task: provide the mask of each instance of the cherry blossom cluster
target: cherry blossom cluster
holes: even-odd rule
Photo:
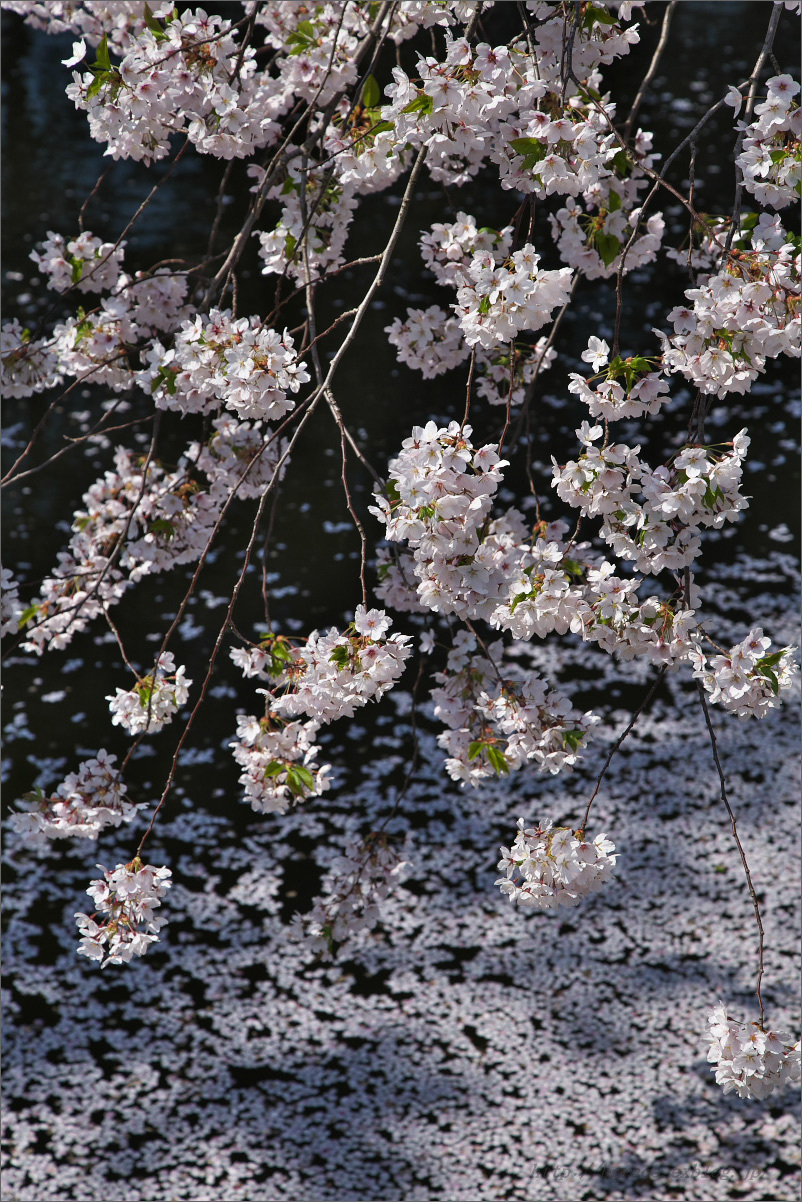
[[[239,47],[230,32],[231,22],[198,9],[171,15],[163,22],[152,19],[125,52],[119,64],[111,63],[107,41],[99,42],[96,60],[87,71],[76,71],[66,93],[78,109],[87,112],[91,137],[107,144],[106,152],[115,159],[130,158],[148,163],[159,160],[169,153],[171,135],[184,131],[199,152],[225,159],[247,157],[256,149],[272,143],[280,129],[278,121],[289,99],[280,81],[266,72],[257,73],[254,47]],[[85,46],[78,44],[68,65],[76,65],[84,58]]]
[[[296,393],[310,378],[304,363],[296,356],[293,339],[286,330],[283,335],[267,326],[259,317],[233,319],[230,310],[211,309],[207,318],[200,314],[182,323],[175,336],[173,348],[167,349],[157,340],[145,355],[149,366],[137,376],[142,389],[152,393],[157,407],[187,413],[207,413],[217,409],[221,401],[241,418],[276,420],[295,406],[288,393]]]
[[[436,222],[422,235],[419,243],[424,264],[433,272],[438,283],[457,289],[472,282],[469,272],[474,253],[487,252],[501,262],[510,255],[513,231],[511,225],[497,231],[488,227],[477,228],[475,218],[464,211],[458,211],[456,221],[449,223]]]
[[[479,531],[487,517],[505,465],[491,443],[476,452],[470,440],[472,429],[452,421],[447,428],[430,421],[425,427],[414,427],[411,436],[402,443],[402,454],[389,463],[389,497],[376,494],[371,512],[386,525],[386,537],[391,541],[407,541],[415,550],[415,572],[420,581],[419,598],[429,608],[466,617],[474,603],[489,596],[493,590],[492,564],[485,565],[477,555],[481,549]]]
[[[778,222],[761,222],[753,231],[750,248],[736,251],[723,270],[700,281],[699,286],[684,292],[693,307],[677,306],[667,316],[674,325],[674,334],[670,336],[655,330],[662,343],[664,370],[681,373],[704,393],[721,397],[731,392],[747,393],[758,375],[764,373],[766,360],[783,354],[797,359],[800,354],[800,253]]]
[[[209,492],[203,491],[189,474],[187,461],[180,461],[177,470],[169,473],[158,463],[145,464],[142,458],[120,447],[115,454],[115,466],[92,485],[83,498],[84,509],[77,510],[67,551],[59,552],[57,569],[41,585],[39,599],[31,605],[26,622],[23,648],[41,654],[47,647],[63,648],[93,619],[118,602],[129,586],[148,573],[168,570],[182,563],[196,561],[208,543],[213,528],[228,493],[213,483]]]
[[[377,598],[389,607],[399,612],[426,613],[428,608],[422,604],[418,596],[413,552],[405,548],[381,545],[377,548],[375,560],[378,582],[375,591]]]
[[[16,634],[19,628],[19,624],[23,613],[23,607],[19,597],[19,585],[10,570],[3,567],[0,571],[0,638],[10,633]]]
[[[121,726],[134,736],[145,732],[154,733],[171,722],[174,715],[186,701],[192,681],[187,679],[184,666],[176,667],[172,652],[164,652],[159,656],[152,672],[140,679],[132,690],[126,691],[118,687],[114,696],[108,696],[113,724]]]
[[[761,627],[754,627],[744,640],[730,648],[728,652],[708,658],[704,653],[699,640],[695,640],[690,656],[694,668],[693,677],[700,680],[711,701],[721,703],[725,709],[739,716],[763,718],[770,709],[779,706],[781,694],[788,689],[798,669],[794,659],[795,648],[787,647],[771,653],[771,639],[764,636]]]
[[[414,370],[420,371],[425,379],[431,379],[451,370],[470,357],[470,348],[465,341],[459,321],[455,316],[449,315],[437,304],[423,309],[409,307],[405,318],[396,317],[391,324],[385,328],[390,343],[396,348],[398,360]]]
[[[536,63],[522,45],[492,47],[483,41],[474,50],[465,39],[446,34],[446,52],[443,61],[418,54],[416,83],[399,66],[393,69],[393,84],[384,89],[391,102],[380,109],[381,119],[394,126],[398,143],[427,147],[426,163],[434,180],[459,186],[474,175],[488,156],[499,165],[503,186],[546,196],[555,190],[573,194],[596,183],[607,159],[614,155],[609,127],[614,108],[584,106],[577,124],[563,117],[563,96],[567,90],[569,105],[583,108],[576,85],[563,77],[565,26],[562,14],[546,3],[533,6]],[[600,81],[595,67],[627,52],[639,39],[636,26],[623,31],[617,23],[595,19],[592,11],[573,41],[574,68],[596,89]],[[540,107],[544,97],[557,108],[555,123]],[[580,162],[589,164],[583,175],[567,154],[564,147],[574,150]],[[622,22],[630,16],[631,6],[622,6],[618,16]],[[544,119],[530,132],[533,111]],[[546,121],[551,127],[541,140],[536,139]]]
[[[327,105],[339,92],[344,91],[357,82],[357,59],[360,41],[370,30],[371,18],[369,5],[318,3],[312,5],[295,0],[291,3],[274,1],[257,7],[256,22],[265,29],[265,44],[280,53],[279,76],[282,92],[286,97],[297,96],[308,101],[316,100],[321,106]]]
[[[187,458],[204,473],[215,491],[222,488],[228,493],[236,487],[239,496],[243,499],[260,496],[272,482],[280,461],[279,480],[283,477],[286,464],[287,441],[276,437],[258,421],[252,423],[238,421],[230,414],[223,414],[211,422],[213,432],[206,443],[191,442],[187,450]]]
[[[524,818],[519,818],[516,838],[511,848],[501,847],[502,858],[497,867],[505,873],[496,883],[511,902],[542,909],[577,906],[582,898],[600,889],[610,874],[618,857],[614,845],[605,834],[598,834],[592,842],[586,839],[583,832],[564,828],[553,828],[551,821],[542,826],[527,829]]]
[[[744,430],[734,437],[730,450],[694,445],[683,447],[668,464],[652,469],[638,457],[638,451],[623,444],[594,445],[604,438],[603,427],[584,422],[576,433],[585,448],[579,459],[562,467],[553,460],[553,485],[562,499],[588,517],[602,516],[601,535],[619,557],[633,561],[640,572],[656,573],[666,568],[676,571],[690,565],[698,553],[701,528],[719,528],[727,521],[734,521],[749,502],[740,493],[743,460],[750,442]]]
[[[553,774],[574,764],[599,719],[590,712],[580,714],[563,694],[550,688],[535,672],[522,672],[514,665],[502,664],[503,644],[492,644],[486,656],[475,653],[476,638],[466,630],[458,631],[444,672],[434,674],[439,686],[431,691],[435,716],[450,728],[438,736],[438,744],[448,753],[445,766],[450,778],[475,787],[490,776],[509,773],[529,763]]]
[[[608,343],[592,335],[586,349],[580,357],[591,365],[595,376],[589,381],[577,373],[570,373],[568,391],[576,395],[587,405],[592,417],[601,417],[609,421],[641,416],[645,413],[656,414],[668,398],[668,384],[658,371],[652,370],[653,362],[642,356],[633,356],[623,360],[618,355],[610,364]],[[604,378],[594,387],[590,386],[600,374]]]
[[[378,700],[398,679],[411,652],[411,636],[396,633],[388,636],[391,620],[383,610],[369,609],[359,605],[352,625],[343,633],[334,628],[325,633],[311,631],[303,648],[293,648],[292,657],[279,678],[279,685],[289,685],[289,690],[271,700],[271,710],[286,717],[304,714],[318,722],[328,723],[342,717],[352,717],[355,711],[373,699]]]
[[[279,221],[271,231],[257,231],[260,246],[259,255],[263,262],[262,274],[288,274],[300,283],[304,283],[308,274],[315,279],[344,263],[343,249],[351,222],[357,206],[354,183],[331,178],[331,172],[322,167],[303,169],[295,159],[289,164],[286,179],[268,191],[268,198],[281,200],[282,207]],[[266,172],[257,165],[253,165],[247,170],[257,179],[253,191],[258,191]]]
[[[800,1080],[800,1042],[794,1042],[791,1035],[783,1032],[765,1031],[759,1023],[742,1023],[730,1018],[723,1003],[719,1002],[709,1014],[709,1047],[707,1058],[714,1067],[716,1082],[722,1086],[725,1094],[735,1091],[740,1098],[763,1100],[783,1085]]]
[[[7,399],[26,397],[59,384],[63,378],[57,353],[46,338],[32,338],[30,329],[26,328],[15,318],[3,322],[0,334],[0,388]]]
[[[107,261],[113,264],[113,273],[97,275],[93,266],[77,282],[85,281],[87,290],[114,287],[113,294],[102,299],[98,308],[89,312],[80,307],[76,314],[55,325],[51,336],[36,339],[15,320],[4,323],[0,353],[3,391],[7,396],[27,396],[51,387],[71,376],[120,391],[130,389],[137,381],[130,359],[131,347],[141,342],[149,348],[154,332],[170,333],[188,313],[186,277],[162,268],[150,275],[140,272],[133,277],[118,270],[122,255],[122,247]],[[57,247],[46,261],[43,252],[40,267],[62,285],[60,255]],[[61,236],[51,235],[53,241]]]
[[[158,934],[165,921],[153,916],[171,884],[171,871],[167,868],[144,865],[138,857],[127,864],[119,864],[111,871],[98,864],[104,878],[93,881],[87,890],[96,907],[92,916],[82,913],[75,913],[81,939],[77,952],[99,962],[102,969],[110,964],[129,963],[134,955],[143,956],[151,943],[158,942]]]
[[[41,249],[31,252],[30,258],[36,263],[50,288],[62,292],[73,286],[80,291],[92,292],[111,291],[117,283],[121,272],[125,242],[117,246],[104,242],[89,231],[83,231],[75,238],[67,240],[63,235],[48,231],[47,239],[41,244]]]
[[[516,341],[510,345],[491,351],[478,348],[476,356],[476,393],[491,406],[522,405],[536,376],[551,367],[558,355],[548,344],[548,340],[544,335],[533,344]]]
[[[742,173],[744,186],[761,205],[768,205],[778,210],[799,199],[802,185],[800,175],[800,121],[802,114],[799,104],[795,99],[801,86],[788,75],[773,76],[766,84],[767,98],[755,106],[756,120],[746,128],[742,148],[736,162]]]
[[[239,780],[254,811],[265,813],[285,813],[289,805],[320,795],[330,787],[330,765],[315,763],[319,750],[314,742],[319,726],[315,721],[289,721],[268,705],[266,716],[262,720],[249,715],[239,715],[237,722],[237,740],[229,744],[236,762],[243,770]]]
[[[96,46],[104,36],[122,52],[133,44],[147,26],[145,0],[117,0],[113,3],[80,2],[80,0],[49,0],[45,3],[28,0],[3,0],[2,7],[23,17],[28,25],[52,35],[66,33],[80,34],[91,46]],[[149,6],[153,19],[164,20],[170,16],[174,7],[172,0],[156,0]]]
[[[627,210],[619,206],[610,210],[603,206],[588,213],[575,201],[570,201],[549,218],[553,234],[563,261],[589,279],[608,278],[617,274],[623,262],[623,274],[653,262],[664,238],[665,223],[661,213],[650,214],[646,219],[644,231],[640,232],[641,210],[637,207]]]
[[[338,947],[351,937],[374,928],[381,919],[380,904],[397,885],[408,862],[400,858],[384,835],[372,833],[363,840],[352,840],[343,855],[333,857],[324,884],[324,891],[308,914],[295,914],[292,927],[296,934],[310,940],[323,961],[331,960]]]
[[[99,831],[107,826],[118,826],[133,819],[141,807],[131,802],[126,795],[126,786],[115,764],[116,757],[101,749],[94,758],[82,762],[75,773],[70,773],[51,796],[46,795],[40,788],[26,794],[21,799],[26,808],[11,815],[11,826],[29,842],[74,837],[97,839]]]
[[[474,255],[468,270],[469,282],[458,290],[455,310],[468,346],[479,345],[490,350],[502,342],[508,342],[522,331],[536,331],[549,320],[554,310],[564,305],[568,300],[573,273],[568,267],[548,272],[539,268],[540,257],[529,242],[498,267],[490,252],[480,252]]]
[[[422,373],[425,379],[435,377],[463,363],[471,354],[471,346],[465,335],[460,317],[448,314],[437,304],[424,309],[409,308],[405,319],[395,318],[385,331],[391,344],[396,348],[399,361]],[[511,241],[511,227],[496,231],[489,228],[478,229],[473,215],[460,211],[454,223],[436,223],[422,235],[420,242],[424,263],[435,273],[438,283],[457,289],[471,286],[472,278],[470,271],[474,254],[485,253],[501,264],[508,257]],[[535,346],[517,340],[511,348],[508,341],[488,346],[474,345],[477,395],[494,405],[521,404],[536,373],[549,368],[557,355],[542,337]]]

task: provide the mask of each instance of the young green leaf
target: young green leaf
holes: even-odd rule
[[[373,75],[369,74],[366,80],[362,92],[362,106],[369,109],[376,107],[381,102],[381,92],[378,83]]]
[[[613,235],[601,233],[597,233],[594,238],[594,243],[597,251],[605,266],[610,266],[619,254],[621,245],[618,238]]]
[[[496,746],[489,745],[486,752],[489,764],[493,767],[497,775],[510,772],[509,765],[505,755]]]

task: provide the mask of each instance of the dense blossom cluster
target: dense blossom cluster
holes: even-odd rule
[[[765,1031],[758,1023],[745,1024],[730,1018],[723,1004],[719,1003],[709,1014],[709,1048],[707,1058],[715,1067],[716,1082],[721,1085],[725,1094],[735,1091],[742,1098],[762,1100],[786,1083],[800,1080],[800,1043],[784,1032]]]
[[[676,571],[690,565],[699,552],[702,528],[719,528],[727,521],[734,521],[749,502],[740,493],[743,461],[750,441],[744,430],[734,437],[730,450],[694,445],[685,446],[666,464],[653,469],[639,457],[640,447],[606,443],[603,426],[583,423],[577,434],[585,449],[577,460],[561,466],[554,461],[552,484],[560,498],[588,517],[602,517],[601,536],[620,558],[632,561],[640,572],[657,573],[666,568]]]
[[[152,672],[137,681],[136,687],[128,691],[117,687],[115,695],[106,698],[110,703],[113,724],[121,726],[134,736],[145,732],[154,733],[171,722],[174,715],[186,701],[192,681],[187,678],[183,665],[176,668],[173,653],[165,652],[159,656]]]
[[[147,26],[145,0],[118,0],[114,3],[81,2],[77,0],[49,0],[45,3],[34,0],[3,0],[3,9],[23,16],[27,23],[50,34],[77,33],[92,46],[96,46],[104,36],[121,51],[127,49],[142,33]],[[163,20],[171,14],[174,6],[170,0],[155,0],[149,7],[154,18]]]
[[[29,396],[71,377],[122,391],[148,381],[134,372],[132,350],[140,345],[148,350],[155,333],[171,333],[188,314],[186,275],[161,267],[151,273],[137,272],[133,277],[122,270],[125,242],[116,247],[85,231],[71,240],[53,232],[31,256],[50,287],[65,292],[72,288],[93,293],[109,292],[96,308],[87,312],[82,308],[54,326],[51,337],[36,338],[15,319],[4,322],[0,350],[1,377],[4,394],[13,397]]]
[[[181,325],[169,350],[156,340],[147,354],[148,368],[139,375],[138,382],[146,390],[152,392],[157,407],[176,410],[183,414],[212,412],[222,402],[242,419],[279,419],[295,406],[288,393],[296,393],[310,378],[304,364],[296,355],[293,340],[287,331],[281,334],[256,317],[235,319],[229,310],[212,309],[206,318],[199,314]]]
[[[1,568],[0,573],[0,638],[10,633],[16,634],[18,629],[23,610],[19,595],[19,583],[15,579],[12,572],[6,568]]]
[[[337,947],[359,933],[373,929],[381,919],[380,904],[399,882],[408,862],[400,858],[383,835],[372,833],[363,840],[352,840],[344,854],[332,857],[322,893],[309,913],[295,915],[294,926],[296,933],[309,939],[323,961],[331,960]]]
[[[342,717],[352,717],[355,711],[373,699],[378,700],[398,679],[411,652],[411,636],[396,633],[388,636],[391,619],[381,610],[368,610],[359,605],[352,626],[343,634],[333,627],[326,633],[311,631],[303,648],[294,649],[291,660],[280,677],[279,684],[289,684],[291,689],[272,699],[272,710],[284,716],[303,714],[319,722],[330,722]]]
[[[240,48],[230,33],[231,22],[197,8],[160,22],[153,19],[127,49],[118,65],[111,62],[106,42],[99,43],[94,70],[75,71],[66,93],[78,109],[87,112],[90,134],[96,140],[107,144],[106,152],[115,159],[129,158],[150,163],[168,155],[171,135],[184,131],[199,152],[221,158],[244,157],[272,142],[279,132],[279,121],[288,100],[280,82],[266,73],[257,73],[253,47]],[[71,64],[81,62],[86,47],[78,46]]]
[[[781,355],[800,357],[800,257],[798,240],[786,234],[778,220],[763,220],[754,225],[749,246],[729,259],[722,270],[705,278],[684,294],[693,306],[677,306],[667,315],[676,331],[670,337],[655,330],[662,344],[664,370],[681,373],[701,392],[718,396],[747,392],[758,375],[765,371],[766,360]]]
[[[190,474],[188,462],[181,461],[174,473],[121,447],[115,452],[115,467],[94,483],[83,497],[84,509],[78,510],[72,524],[73,534],[66,551],[59,553],[57,570],[41,584],[40,599],[31,605],[26,622],[24,648],[40,654],[49,647],[62,649],[93,619],[117,603],[129,587],[148,573],[169,570],[180,564],[196,561],[206,546],[229,492],[221,486],[203,490]]]
[[[435,716],[449,728],[438,736],[438,744],[448,753],[445,766],[450,778],[475,787],[488,777],[514,771],[529,763],[554,774],[574,764],[588,740],[592,726],[600,720],[595,714],[578,712],[564,695],[552,689],[535,672],[521,672],[517,665],[502,662],[503,643],[492,644],[486,656],[475,653],[476,639],[468,631],[459,631],[443,672],[434,674],[439,686],[431,691]]]
[[[50,231],[40,250],[32,252],[30,257],[36,263],[47,282],[47,286],[58,291],[64,291],[73,286],[80,291],[99,292],[112,290],[120,277],[124,243],[117,247],[85,231],[75,238],[68,240],[59,234]]]
[[[609,421],[641,416],[645,413],[654,414],[669,400],[668,384],[658,371],[651,370],[653,363],[641,355],[622,360],[618,355],[611,364],[609,360],[609,347],[605,341],[591,335],[587,349],[580,357],[591,364],[596,379],[600,375],[604,378],[593,388],[589,387],[593,380],[587,380],[577,373],[570,373],[568,391],[578,396],[588,407],[591,417],[601,417]]]
[[[562,828],[553,828],[550,821],[542,826],[527,829],[524,818],[519,818],[516,838],[511,848],[501,847],[502,858],[498,865],[505,875],[496,882],[511,902],[543,909],[577,905],[582,898],[600,889],[612,870],[618,857],[614,845],[605,834],[599,834],[591,841],[584,838],[583,832]]]
[[[567,302],[573,273],[568,267],[549,272],[539,268],[540,257],[530,243],[511,254],[509,260],[498,266],[490,252],[479,252],[473,256],[468,272],[469,281],[457,291],[456,313],[468,347],[479,343],[484,349],[491,349],[500,343],[511,341],[521,331],[536,331],[548,321],[554,311]]]
[[[104,827],[132,821],[142,807],[134,804],[126,796],[127,788],[119,770],[115,766],[116,757],[101,749],[95,757],[81,763],[77,771],[69,774],[49,797],[39,788],[23,796],[26,808],[11,815],[11,823],[14,829],[29,841],[75,837],[95,839]]]
[[[321,794],[330,787],[330,766],[315,763],[319,748],[313,743],[320,724],[313,721],[289,721],[268,706],[266,717],[260,719],[247,715],[239,715],[237,723],[237,741],[229,744],[236,762],[244,770],[238,779],[253,810],[264,813],[285,813],[290,804]]]
[[[438,745],[446,751],[446,773],[463,784],[477,786],[489,776],[510,773],[530,762],[542,771],[554,773],[575,763],[598,719],[594,713],[580,713],[562,693],[550,688],[535,672],[518,672],[514,666],[499,663],[504,644],[496,643],[488,647],[488,656],[472,654],[477,640],[466,631],[459,631],[444,672],[434,673],[440,688],[433,689],[434,715],[449,728],[438,736]]]
[[[746,638],[724,653],[707,658],[697,639],[690,657],[694,665],[694,677],[700,680],[711,701],[721,703],[725,709],[741,717],[753,716],[763,719],[769,710],[780,704],[780,692],[787,689],[798,670],[794,657],[795,648],[787,647],[770,653],[771,639],[764,636],[761,627],[754,627]]]
[[[788,75],[777,75],[766,82],[767,97],[754,107],[759,118],[746,128],[742,149],[736,161],[742,172],[744,185],[759,203],[780,209],[799,199],[801,183],[800,170],[800,123],[802,111],[796,98],[801,86]]]
[[[101,969],[110,964],[128,963],[134,955],[143,956],[151,944],[158,941],[158,933],[165,921],[154,917],[153,913],[172,884],[169,868],[144,865],[138,857],[128,864],[119,864],[111,871],[98,864],[104,878],[93,881],[87,891],[97,907],[91,916],[80,912],[75,914],[81,938],[78,953],[100,962]]]

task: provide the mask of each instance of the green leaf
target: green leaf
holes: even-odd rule
[[[314,786],[313,778],[309,770],[301,765],[296,764],[292,764],[287,767],[287,777],[286,784],[290,789],[294,796],[303,798],[306,790],[311,790]]]
[[[579,730],[563,731],[563,741],[565,746],[570,748],[572,752],[576,752],[582,743],[586,732]]]
[[[269,763],[264,770],[264,779],[268,779],[279,775],[285,771],[286,765],[281,762],[273,760]]]
[[[386,120],[380,120],[371,126],[370,132],[371,136],[376,136],[381,133],[391,131],[395,128],[394,123]]]
[[[144,7],[144,18],[146,26],[153,34],[157,42],[167,40],[167,35],[161,22],[154,17],[149,5],[146,3]]]
[[[490,309],[490,303],[489,296],[484,296],[481,300],[479,306],[479,314],[485,314],[489,313]]]
[[[588,4],[584,13],[582,22],[582,26],[589,30],[597,23],[604,25],[617,25],[617,17],[613,14],[604,9],[592,4]]]
[[[337,667],[338,671],[342,670],[348,665],[349,659],[349,648],[339,645],[334,647],[328,661],[333,662]]]
[[[493,767],[497,775],[510,772],[509,765],[505,755],[495,746],[489,745],[486,752],[489,764]]]
[[[176,378],[177,372],[169,367],[162,366],[158,368],[156,376],[152,382],[151,389],[152,395],[160,387],[164,387],[170,397],[176,394]]]
[[[73,284],[77,284],[82,277],[84,265],[84,260],[71,255],[71,279]]]
[[[105,32],[102,38],[98,45],[96,53],[97,57],[96,60],[98,65],[106,71],[111,71],[111,65],[108,47],[107,36]]]
[[[482,752],[486,745],[481,739],[473,742],[469,745],[468,752],[468,760],[470,761],[478,757]]]
[[[756,666],[760,669],[773,667],[780,662],[785,654],[785,650],[780,650],[780,651],[766,655],[757,662]]]
[[[373,75],[369,74],[366,80],[362,92],[362,103],[363,107],[368,109],[376,107],[381,102],[381,92],[378,83]]]
[[[87,90],[86,99],[87,101],[99,93],[104,84],[108,81],[109,76],[103,73],[97,74]]]
[[[629,361],[628,365],[631,371],[638,373],[646,373],[650,371],[652,367],[650,360],[642,356],[634,356]]]
[[[518,604],[529,599],[532,593],[519,593],[514,597],[510,607],[510,614],[513,615]]]
[[[22,630],[36,615],[40,608],[39,604],[33,603],[24,610],[18,621],[17,629]]]
[[[285,245],[284,250],[285,256],[289,261],[293,258],[297,245],[297,239],[292,234],[288,234],[285,241]]]
[[[401,110],[402,113],[412,113],[419,112],[423,114],[429,114],[433,112],[434,104],[433,98],[427,94],[421,93]]]
[[[621,245],[619,239],[613,235],[601,233],[597,233],[594,237],[594,243],[597,251],[605,266],[610,266],[619,254]]]
[[[531,171],[535,165],[546,157],[548,153],[548,146],[531,137],[511,139],[509,144],[516,154],[522,155],[524,160],[523,165],[525,170]]]
[[[614,212],[621,209],[621,198],[618,193],[611,189],[609,193],[608,202],[608,212]]]
[[[761,671],[762,676],[769,681],[771,689],[775,695],[779,695],[779,684],[777,676],[774,672],[767,668],[767,669]]]
[[[612,158],[611,162],[614,169],[619,175],[623,176],[627,174],[631,171],[633,165],[626,151],[622,149]]]
[[[290,770],[307,788],[312,789],[314,786],[314,780],[312,774],[307,768],[299,764],[295,764]]]
[[[175,535],[175,527],[168,519],[162,518],[157,518],[149,523],[149,532],[166,537],[169,540]]]

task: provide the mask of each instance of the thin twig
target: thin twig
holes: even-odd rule
[[[754,910],[758,932],[758,968],[756,990],[760,1013],[760,1029],[764,1030],[764,1008],[761,993],[761,984],[764,971],[764,933],[759,904],[745,852],[738,834],[735,816],[728,798],[725,778],[718,752],[716,735],[712,724],[704,688],[701,681],[697,681],[697,688],[710,740],[714,762],[718,773],[720,785],[720,797],[726,808],[730,819],[732,832],[741,860]]]
[[[627,143],[630,139],[632,127],[647,89],[654,77],[667,42],[672,19],[677,6],[678,0],[671,0],[664,14],[660,37],[649,67],[642,81],[638,92],[634,100],[627,119],[622,130],[622,136]]]
[[[634,712],[629,722],[608,753],[592,794],[587,804],[585,812],[579,831],[585,833],[591,807],[599,791],[600,786],[613,758],[636,723],[638,718],[657,690],[667,670],[667,666],[663,666],[660,670],[657,677],[651,687]]]

